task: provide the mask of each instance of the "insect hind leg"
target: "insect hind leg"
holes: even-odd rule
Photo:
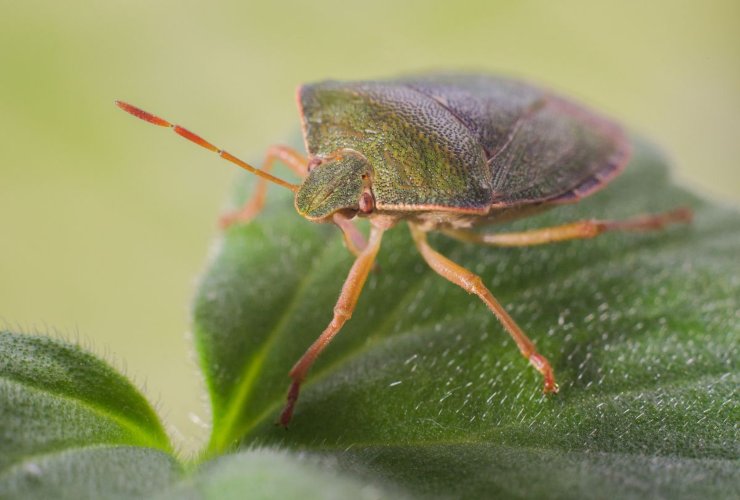
[[[427,242],[426,233],[412,224],[409,224],[413,239],[420,253],[430,267],[437,273],[451,282],[459,286],[469,293],[477,295],[487,306],[514,340],[523,356],[542,374],[544,381],[543,392],[548,393],[556,393],[558,388],[553,371],[547,359],[537,352],[535,345],[520,328],[483,283],[479,276],[447,258],[433,249]]]
[[[444,235],[463,241],[505,247],[531,246],[552,243],[574,239],[588,239],[593,238],[608,231],[619,231],[642,232],[664,229],[669,224],[691,222],[693,216],[691,210],[685,207],[657,214],[643,215],[620,221],[602,220],[584,220],[562,225],[511,233],[486,233],[482,234],[465,230],[446,229],[441,231]]]

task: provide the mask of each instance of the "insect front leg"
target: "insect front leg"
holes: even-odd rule
[[[299,393],[301,384],[304,380],[311,366],[321,352],[331,341],[350,317],[354,310],[365,282],[371,269],[380,246],[384,230],[372,226],[369,242],[356,259],[346,279],[334,309],[334,314],[330,323],[293,367],[289,374],[293,381],[289,389],[286,405],[282,411],[278,423],[286,428],[290,421]]]
[[[511,233],[498,233],[481,234],[470,231],[450,229],[442,230],[443,234],[459,240],[496,246],[507,247],[540,245],[574,239],[590,239],[608,231],[620,231],[643,232],[662,229],[669,224],[678,223],[689,223],[692,219],[692,211],[686,207],[658,214],[644,215],[635,217],[621,221],[597,220],[584,220],[558,226]]]
[[[541,373],[544,379],[544,393],[556,393],[558,389],[551,366],[546,358],[538,353],[534,344],[525,334],[482,282],[480,277],[437,252],[428,244],[425,232],[412,224],[409,224],[413,239],[419,251],[429,266],[440,275],[470,293],[477,295],[487,306],[514,340],[523,356]]]
[[[223,215],[220,219],[220,223],[221,227],[225,228],[237,222],[247,222],[256,216],[262,209],[265,202],[268,183],[265,179],[260,178],[257,182],[253,195],[240,209]],[[281,145],[274,145],[267,149],[261,170],[268,173],[272,168],[276,160],[280,160],[302,179],[307,175],[307,168],[308,162],[307,158],[291,148]]]
[[[358,257],[367,246],[367,242],[353,221],[337,213],[332,218],[333,222],[339,227],[343,235],[345,245],[350,252],[357,257]]]

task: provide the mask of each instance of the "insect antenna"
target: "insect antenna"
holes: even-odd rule
[[[116,100],[115,103],[119,108],[136,117],[155,125],[171,128],[177,134],[204,148],[216,153],[222,158],[241,167],[242,168],[269,181],[289,189],[294,192],[297,192],[300,186],[285,181],[252,166],[242,160],[219,148],[204,139],[198,135],[182,127],[125,102]]]

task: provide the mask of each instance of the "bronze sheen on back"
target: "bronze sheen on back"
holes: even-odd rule
[[[222,226],[248,222],[263,208],[268,180],[294,192],[296,211],[310,221],[335,224],[342,232],[346,246],[357,257],[341,290],[328,326],[288,373],[292,380],[279,423],[286,427],[292,418],[300,388],[316,358],[350,318],[381,245],[383,233],[400,222],[407,222],[414,242],[423,259],[439,275],[481,299],[513,339],[525,359],[542,374],[544,393],[557,393],[558,387],[550,364],[485,285],[480,277],[435,251],[427,241],[427,232],[438,231],[457,240],[494,246],[527,246],[594,237],[606,231],[644,231],[660,229],[670,223],[691,221],[691,211],[686,208],[619,221],[585,220],[557,226],[512,233],[476,232],[471,227],[525,216],[565,203],[575,202],[603,187],[625,167],[630,155],[630,144],[619,125],[582,106],[528,83],[491,75],[446,73],[379,81],[344,82],[328,81],[298,87],[298,98],[307,156],[281,144],[269,147],[260,170],[184,128],[124,102],[115,102],[120,108],[152,124],[172,128],[176,133],[260,177],[253,197],[240,209],[221,218]],[[269,174],[276,160],[285,163],[303,180],[298,186]],[[357,218],[368,218],[371,229],[367,239],[355,225]]]

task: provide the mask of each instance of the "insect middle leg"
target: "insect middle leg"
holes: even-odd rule
[[[269,147],[266,153],[261,170],[268,172],[272,169],[275,161],[279,160],[286,165],[302,179],[307,175],[307,168],[308,162],[307,158],[291,148],[283,145],[274,145]],[[223,215],[220,219],[220,225],[225,228],[237,222],[248,222],[261,211],[264,205],[268,183],[265,179],[259,178],[257,182],[253,195],[240,209]]]
[[[304,380],[311,366],[321,352],[331,341],[350,317],[354,310],[365,282],[371,270],[381,243],[382,235],[384,230],[372,226],[368,243],[356,259],[347,277],[335,306],[333,318],[327,327],[292,368],[289,375],[293,380],[288,392],[286,405],[282,411],[278,423],[284,427],[289,425],[300,390],[300,385]]]
[[[519,232],[507,233],[496,233],[480,234],[473,231],[450,229],[440,231],[445,235],[464,241],[506,247],[539,245],[574,239],[589,239],[608,231],[623,231],[642,232],[662,229],[669,224],[678,223],[689,223],[692,219],[692,211],[686,207],[658,214],[644,215],[620,221],[600,220],[585,220],[562,225]]]
[[[543,389],[545,393],[556,393],[558,390],[553,371],[547,359],[537,352],[535,345],[525,334],[482,282],[481,278],[477,275],[452,261],[436,251],[428,244],[425,232],[412,224],[409,224],[414,241],[419,251],[429,266],[436,272],[443,277],[462,288],[469,293],[477,295],[487,306],[514,340],[523,356],[541,373],[544,379],[544,385]]]

